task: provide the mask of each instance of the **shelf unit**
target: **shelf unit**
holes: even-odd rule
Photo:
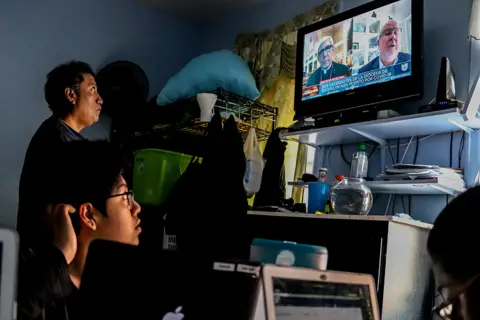
[[[275,127],[278,112],[277,108],[272,107],[250,99],[243,97],[220,88],[209,93],[217,94],[217,99],[214,107],[219,110],[223,120],[225,120],[232,115],[236,118],[238,130],[242,135],[244,139],[247,135],[250,128],[255,126],[257,135],[259,141],[267,140]],[[154,106],[148,116],[151,123],[148,129],[132,132],[133,138],[169,133],[179,133],[203,136],[208,126],[207,122],[200,122],[200,110],[195,96],[191,98],[182,100],[166,106]],[[258,126],[260,122],[264,123],[262,127]]]
[[[318,172],[318,168],[322,167],[325,161],[326,147],[343,144],[348,144],[372,141],[379,145],[381,157],[381,169],[385,169],[386,160],[387,140],[453,132],[459,130],[466,132],[466,161],[471,160],[472,139],[471,134],[480,128],[480,119],[467,120],[466,116],[462,114],[461,109],[452,108],[439,111],[401,116],[390,118],[335,126],[323,128],[315,128],[289,132],[280,134],[282,139],[296,141],[316,148],[316,158],[314,172]],[[384,194],[449,194],[454,195],[463,191],[438,182],[432,182],[432,180],[422,180],[422,182],[415,181],[379,181],[369,182],[372,186],[372,192]]]
[[[443,180],[435,179],[428,179],[424,180],[416,180],[408,181],[410,180],[392,181],[365,181],[365,183],[371,190],[375,194],[389,194],[412,195],[448,195],[455,196],[465,191],[465,188],[460,188]],[[308,184],[315,183],[315,182],[306,183],[302,182],[288,182],[289,185],[297,187],[308,187]]]

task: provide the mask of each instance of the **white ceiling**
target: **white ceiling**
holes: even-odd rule
[[[223,15],[232,13],[238,10],[250,8],[270,0],[137,0],[143,3],[150,5],[162,12],[166,14],[172,15],[192,23],[199,24],[206,24],[219,15]]]

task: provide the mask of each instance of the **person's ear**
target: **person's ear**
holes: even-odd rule
[[[93,231],[97,230],[97,222],[95,217],[96,213],[96,211],[91,203],[85,203],[80,206],[78,211],[80,218],[81,224],[87,228]]]
[[[73,104],[75,104],[77,99],[77,95],[74,89],[72,88],[66,88],[65,91],[65,96],[69,102],[70,101]]]

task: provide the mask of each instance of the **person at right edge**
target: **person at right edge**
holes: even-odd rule
[[[478,254],[480,243],[480,236],[478,229],[480,222],[480,187],[476,186],[461,194],[449,203],[436,219],[428,237],[427,248],[432,263],[432,267],[438,292],[437,305],[433,311],[442,319],[452,319],[475,320],[480,319],[480,261]]]
[[[49,243],[40,250],[23,252],[19,261],[17,303],[19,320],[67,320],[78,319],[82,313],[82,301],[78,289],[80,285],[90,243],[97,239],[109,240],[131,245],[139,245],[140,223],[139,214],[141,209],[139,204],[133,200],[133,192],[129,189],[122,175],[124,163],[118,151],[107,141],[84,141],[61,143],[50,155],[52,160],[49,165],[50,179],[46,181],[37,181],[37,189],[44,188],[48,204],[44,216],[44,223],[36,227],[45,229],[43,237],[35,240]]]
[[[87,139],[80,134],[80,132],[98,121],[103,102],[97,90],[97,86],[92,68],[86,62],[72,61],[58,66],[48,73],[46,83],[44,88],[45,98],[53,115],[42,123],[30,141],[25,157],[19,185],[19,202],[17,218],[17,228],[20,238],[21,248],[29,248],[40,245],[31,239],[35,237],[37,226],[42,217],[44,204],[42,198],[44,197],[42,188],[38,188],[39,183],[43,183],[45,179],[49,179],[48,174],[45,169],[51,159],[51,152],[59,143]]]

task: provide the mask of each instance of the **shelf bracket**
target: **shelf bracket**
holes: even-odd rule
[[[354,132],[362,136],[375,142],[380,145],[380,149],[381,161],[380,166],[381,164],[381,169],[383,173],[385,172],[386,162],[386,155],[387,141],[383,139],[377,137],[373,135],[363,131],[356,129],[352,128],[348,128],[349,130]]]
[[[469,134],[473,132],[474,130],[469,127],[465,126],[466,125],[461,124],[455,120],[451,119],[448,119],[448,121],[459,128],[463,131],[464,131]]]
[[[457,194],[457,192],[455,190],[448,188],[445,187],[437,184],[432,184],[431,187],[444,193],[452,196],[456,196]]]
[[[349,130],[354,132],[377,143],[382,146],[386,146],[386,140],[376,137],[375,136],[363,131],[356,129],[352,128],[348,128]]]

